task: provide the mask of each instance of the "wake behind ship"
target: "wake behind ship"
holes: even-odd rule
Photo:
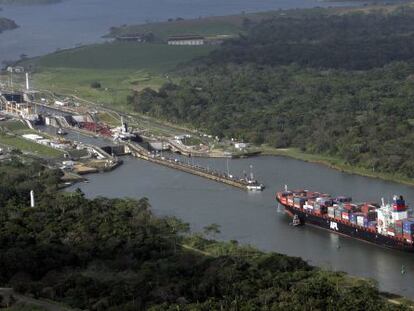
[[[414,218],[412,218],[407,206],[403,197],[394,196],[392,203],[386,204],[383,198],[381,204],[367,202],[355,204],[350,197],[331,197],[330,195],[306,190],[292,191],[286,191],[277,192],[276,197],[277,201],[285,207],[286,212],[301,224],[309,224],[315,226],[343,235],[353,238],[369,242],[386,247],[410,252],[414,252]]]

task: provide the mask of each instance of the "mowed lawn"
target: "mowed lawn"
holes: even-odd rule
[[[230,37],[238,36],[243,30],[243,16],[239,15],[235,16],[215,17],[208,17],[200,19],[179,20],[168,22],[163,22],[135,25],[129,25],[113,28],[110,34],[112,36],[135,33],[151,33],[155,35],[156,40],[167,40],[169,36],[173,36],[185,34],[200,35],[209,37],[222,36],[232,36]]]
[[[23,66],[30,67],[34,73],[33,80],[33,86],[38,89],[45,89],[54,91],[61,94],[76,95],[85,99],[120,108],[125,108],[126,98],[133,90],[140,90],[146,87],[158,88],[170,78],[171,72],[177,69],[180,65],[207,54],[215,48],[210,46],[201,46],[197,47],[187,46],[169,46],[165,44],[114,43],[97,44],[58,52],[23,62]],[[100,82],[101,88],[91,88],[92,82]]]
[[[12,147],[20,150],[26,152],[39,156],[50,158],[63,158],[63,152],[31,141],[19,136],[12,136],[0,133],[0,145]]]

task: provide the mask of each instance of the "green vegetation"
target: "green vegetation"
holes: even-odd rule
[[[187,146],[195,146],[200,144],[204,142],[198,137],[192,136],[190,137],[185,137],[182,139],[182,143]]]
[[[381,176],[402,176],[408,179],[414,178],[414,162],[411,155],[414,150],[413,138],[414,110],[412,105],[414,81],[414,41],[410,39],[414,30],[414,10],[407,5],[401,8],[384,12],[332,15],[326,10],[312,10],[305,12],[293,12],[251,25],[247,35],[229,42],[206,57],[182,70],[183,78],[176,84],[168,83],[157,91],[147,89],[132,95],[128,101],[138,112],[171,122],[190,124],[220,137],[234,137],[258,144],[267,144],[276,148],[296,148],[309,154],[323,155],[364,172],[385,173]]]
[[[46,311],[47,309],[40,307],[29,305],[15,305],[9,308],[3,308],[2,311]]]
[[[12,286],[16,292],[37,298],[50,299],[67,304],[74,308],[93,310],[328,310],[410,310],[405,306],[392,304],[382,297],[373,284],[367,281],[352,279],[343,274],[317,270],[300,259],[274,253],[264,254],[250,247],[239,246],[236,241],[219,243],[205,238],[200,234],[188,234],[189,226],[172,217],[157,218],[150,212],[148,200],[112,199],[100,198],[88,200],[80,190],[70,193],[57,192],[61,172],[49,170],[35,163],[27,166],[15,160],[0,164],[0,270],[0,285]],[[36,208],[29,208],[29,190],[35,190]],[[219,232],[219,227],[214,224],[205,228],[206,234],[213,235]]]
[[[309,162],[322,164],[338,170],[352,174],[354,174],[396,182],[414,186],[414,180],[402,174],[395,173],[388,173],[372,170],[374,169],[353,165],[351,165],[341,158],[324,154],[307,153],[297,148],[276,148],[266,145],[262,145],[260,149],[262,151],[262,155],[266,155],[283,156]]]
[[[154,37],[154,41],[166,41],[171,36],[191,34],[196,35],[201,35],[209,37],[224,36],[232,37],[237,36],[245,31],[248,24],[254,21],[258,21],[275,14],[278,14],[275,12],[264,13],[244,14],[239,15],[215,17],[210,17],[195,19],[181,19],[171,20],[167,22],[162,22],[134,25],[126,25],[119,27],[112,27],[109,36],[113,37],[130,34],[146,34],[151,33]]]
[[[23,138],[19,136],[8,134],[1,132],[0,135],[0,145],[11,147],[15,148],[23,152],[26,152],[36,156],[50,158],[59,158],[63,157],[63,152],[60,151],[47,146],[42,145]]]
[[[36,156],[50,158],[59,158],[63,157],[63,152],[44,145],[39,144],[35,142],[28,140],[22,137],[22,135],[27,134],[38,134],[37,132],[28,128],[22,121],[18,120],[9,120],[0,122],[0,145],[14,148],[19,150],[23,152],[29,153]]]
[[[103,122],[112,126],[120,126],[120,122],[121,122],[120,118],[117,117],[107,112],[99,112],[98,115],[99,120]]]
[[[164,73],[170,71],[180,64],[188,61],[194,58],[205,55],[213,49],[206,47],[197,47],[169,46],[162,44],[149,44],[127,43],[114,42],[87,46],[53,53],[44,57],[36,58],[24,64],[31,68],[30,64],[35,66],[31,69],[54,68],[76,68],[102,70],[147,70],[156,73]]]
[[[28,131],[28,127],[23,121],[17,120],[7,120],[9,121],[4,121],[0,122],[0,128],[3,128],[1,129],[17,133],[24,133],[27,129]]]
[[[17,28],[18,26],[14,21],[9,19],[0,17],[0,33],[6,30],[11,30]],[[1,5],[1,1],[0,3]]]
[[[62,94],[67,94],[79,96],[85,99],[97,102],[121,109],[125,109],[126,98],[132,90],[141,90],[147,87],[156,89],[170,78],[166,75],[178,66],[193,59],[207,54],[212,51],[213,47],[189,47],[169,46],[162,44],[119,43],[115,42],[88,46],[54,53],[46,56],[22,62],[25,67],[34,72],[34,86],[39,89],[46,89]],[[93,83],[99,83],[101,88],[91,87]]]

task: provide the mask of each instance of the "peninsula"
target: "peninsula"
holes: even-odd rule
[[[18,26],[14,21],[6,18],[0,17],[0,33],[7,30],[11,30],[17,28]]]

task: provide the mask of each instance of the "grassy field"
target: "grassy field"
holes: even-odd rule
[[[109,36],[115,37],[119,35],[128,34],[135,34],[152,33],[155,37],[156,40],[165,40],[170,36],[192,34],[197,35],[210,36],[214,37],[220,35],[236,36],[240,33],[244,31],[243,23],[245,23],[246,19],[253,20],[259,20],[273,13],[262,13],[260,14],[243,14],[239,15],[216,17],[210,17],[198,19],[180,20],[176,20],[168,22],[151,23],[139,25],[128,25],[120,27],[116,27],[112,28]]]
[[[197,57],[204,55],[213,49],[207,46],[196,47],[186,46],[170,46],[163,44],[145,44],[121,42],[113,42],[109,43],[97,44],[56,52],[43,57],[33,59],[24,63],[31,63],[40,68],[76,68],[100,70],[146,70],[155,73],[164,73],[173,69],[178,65]]]
[[[50,158],[63,158],[63,152],[57,150],[47,146],[41,145],[37,143],[30,141],[18,136],[14,136],[0,133],[0,145],[12,147],[20,150],[23,152],[27,152],[31,154],[43,157]]]
[[[140,90],[146,87],[158,88],[172,77],[167,74],[181,64],[201,56],[205,55],[215,48],[209,46],[193,47],[170,46],[162,44],[115,43],[97,44],[58,52],[23,62],[22,64],[33,71],[33,87],[37,89],[45,89],[62,94],[76,95],[82,98],[124,110],[127,96],[131,94],[131,90]],[[100,82],[101,88],[90,87],[93,82]]]
[[[17,133],[26,133],[27,130],[29,130],[28,126],[22,122],[21,121],[13,120],[7,120],[9,121],[4,121],[0,122],[0,127],[8,131],[14,132]]]

